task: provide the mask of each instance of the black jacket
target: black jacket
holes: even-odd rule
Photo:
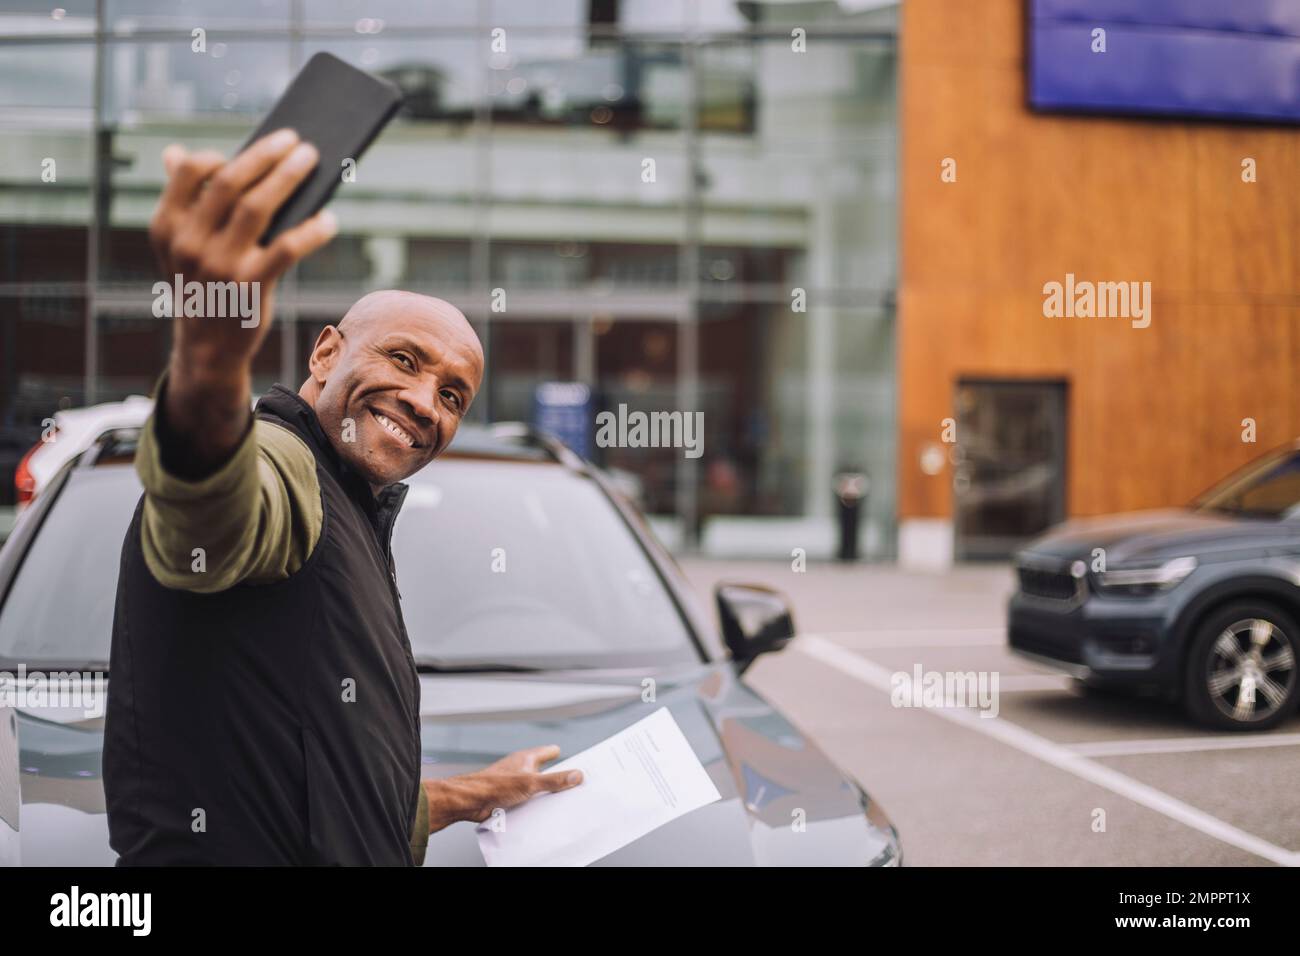
[[[407,486],[396,484],[375,498],[365,481],[338,458],[309,404],[279,384],[259,401],[256,414],[297,432],[315,456],[323,509],[320,539],[302,567],[281,582],[239,586],[207,595],[165,588],[154,579],[143,558],[140,530],[142,502],[124,541],[113,629],[103,768],[110,841],[122,864],[346,864],[412,865],[410,838],[420,795],[419,680],[401,614],[390,548],[392,529]]]

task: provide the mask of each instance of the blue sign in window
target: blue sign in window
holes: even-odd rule
[[[590,387],[580,382],[544,382],[535,387],[533,426],[558,438],[578,454],[589,459],[592,415],[592,399]]]

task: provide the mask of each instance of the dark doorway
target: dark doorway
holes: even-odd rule
[[[1003,559],[1036,535],[1065,519],[1067,384],[1059,381],[1017,381],[962,379],[956,391],[956,439],[954,477],[955,549],[958,560]]]

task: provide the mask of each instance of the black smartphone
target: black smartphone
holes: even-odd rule
[[[324,51],[312,56],[240,151],[265,135],[284,127],[295,129],[302,140],[311,142],[320,152],[318,165],[279,209],[259,242],[265,246],[285,231],[309,219],[327,203],[344,178],[347,159],[355,163],[399,109],[403,96],[395,85],[356,68]]]

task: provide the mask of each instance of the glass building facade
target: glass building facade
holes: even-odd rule
[[[161,149],[172,141],[233,153],[307,58],[322,50],[395,82],[407,95],[402,111],[335,194],[341,235],[281,281],[274,329],[256,363],[255,386],[301,382],[315,336],[368,290],[397,287],[437,295],[458,304],[475,324],[488,354],[488,376],[470,417],[484,421],[532,419],[536,386],[549,381],[585,381],[602,409],[703,411],[704,452],[695,460],[672,448],[599,448],[597,461],[635,476],[647,511],[670,546],[716,554],[786,556],[798,546],[814,557],[834,550],[834,474],[865,471],[871,485],[861,541],[867,556],[890,557],[895,548],[896,5],[873,0],[804,3],[665,0],[180,0],[166,4],[133,0],[4,0],[0,13],[0,421],[7,443],[19,447],[51,411],[147,393],[165,361],[171,330],[151,313],[154,268],[146,227],[162,184]]]

